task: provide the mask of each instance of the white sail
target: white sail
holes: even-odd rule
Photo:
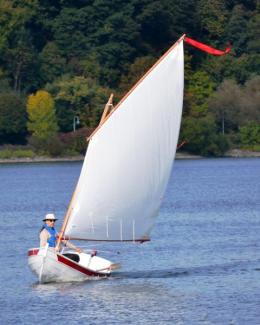
[[[179,132],[182,112],[184,73],[183,38],[181,38],[157,63],[120,103],[105,122],[95,133],[90,141],[75,194],[71,203],[71,211],[65,231],[66,237],[89,240],[126,241],[147,240],[160,206],[161,201],[167,185],[175,155]]]

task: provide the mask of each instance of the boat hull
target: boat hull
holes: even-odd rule
[[[81,281],[103,277],[108,277],[111,273],[112,262],[98,256],[94,256],[90,254],[68,251],[64,254],[58,253],[52,248],[33,248],[28,251],[28,263],[31,269],[37,276],[40,283],[53,282]]]

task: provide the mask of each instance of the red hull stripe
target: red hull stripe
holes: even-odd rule
[[[39,249],[32,249],[28,251],[28,256],[37,255],[39,251]]]
[[[58,260],[60,262],[82,273],[88,276],[106,276],[109,274],[104,274],[92,271],[83,267],[76,263],[71,260],[68,259],[61,255],[57,254]]]

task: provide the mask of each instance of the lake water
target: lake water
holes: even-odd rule
[[[0,324],[7,324],[187,324],[260,324],[260,159],[218,159],[180,160],[176,161],[167,191],[152,236],[152,241],[144,244],[84,244],[89,248],[95,248],[114,261],[122,264],[122,268],[108,279],[78,283],[71,283],[39,285],[36,278],[30,271],[27,265],[27,248],[38,246],[38,234],[43,216],[48,212],[55,212],[59,219],[57,229],[61,224],[63,216],[80,172],[81,163],[8,164],[0,165],[1,192],[0,201],[1,234],[0,239],[1,264],[0,271]]]

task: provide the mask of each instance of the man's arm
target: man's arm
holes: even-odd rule
[[[47,242],[47,240],[48,240],[50,236],[47,230],[45,229],[43,229],[40,233],[39,238],[40,236],[40,247],[42,247],[46,246]]]
[[[77,247],[67,240],[62,240],[63,245],[65,245],[67,247],[77,251],[77,252],[81,253],[82,251],[81,249]]]

